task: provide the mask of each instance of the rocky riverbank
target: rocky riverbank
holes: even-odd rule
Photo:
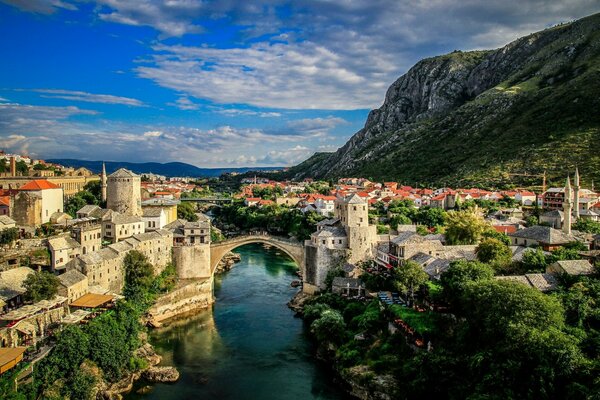
[[[377,374],[366,365],[360,365],[349,368],[342,368],[335,360],[337,348],[332,343],[325,341],[318,344],[315,356],[330,365],[340,382],[340,386],[350,395],[361,400],[391,400],[395,398],[394,393],[397,392],[398,384],[397,380],[391,375],[381,375]],[[287,304],[289,308],[295,311],[298,315],[302,316],[305,305],[314,295],[304,293],[300,290]]]
[[[135,353],[135,356],[142,361],[144,367],[134,372],[128,372],[117,382],[110,384],[103,378],[101,370],[93,364],[86,361],[82,364],[81,368],[96,378],[96,383],[92,391],[92,398],[99,400],[119,400],[123,398],[123,394],[128,393],[132,390],[135,382],[141,378],[145,378],[148,382],[155,383],[162,382],[169,383],[176,382],[179,378],[179,373],[175,367],[157,366],[161,361],[161,356],[157,354],[152,346],[143,337],[144,343]]]
[[[220,274],[230,270],[237,262],[241,261],[241,255],[237,253],[230,252],[226,254],[221,260],[216,267],[215,274]]]

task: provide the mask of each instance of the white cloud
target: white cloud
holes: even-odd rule
[[[31,89],[30,91],[42,93],[42,97],[49,98],[65,99],[66,100],[86,102],[108,104],[118,104],[139,107],[145,104],[139,100],[131,98],[111,95],[103,94],[96,94],[80,91],[76,91],[56,89]],[[20,90],[26,90],[25,88]]]
[[[282,114],[278,112],[260,111],[249,110],[245,109],[229,108],[223,108],[213,107],[213,111],[220,114],[230,116],[257,116],[263,118],[280,117]]]
[[[180,97],[173,103],[167,103],[168,105],[176,107],[182,110],[197,110],[201,107],[200,106],[192,101],[187,97],[183,96],[184,97]]]
[[[144,132],[143,136],[146,137],[159,137],[163,135],[164,134],[160,131],[146,131],[148,132]]]
[[[52,14],[58,10],[56,9],[64,9],[73,11],[78,9],[76,6],[70,3],[58,0],[0,0],[0,1],[15,7],[23,11],[42,14]]]
[[[203,2],[199,0],[171,0],[162,2],[151,0],[98,0],[97,3],[106,7],[99,9],[98,14],[101,19],[110,22],[136,26],[150,26],[161,32],[164,37],[181,36],[187,33],[197,33],[202,31],[201,27],[192,23],[192,17],[203,9]]]

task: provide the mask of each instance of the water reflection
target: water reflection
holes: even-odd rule
[[[217,299],[213,309],[171,324],[167,327],[152,332],[150,339],[164,359],[163,364],[177,366],[181,373],[180,381],[172,385],[156,385],[150,394],[143,396],[132,394],[126,398],[133,399],[261,399],[272,400],[321,399],[341,399],[346,397],[333,385],[328,369],[316,362],[312,356],[311,344],[305,334],[302,320],[294,317],[292,311],[287,308],[286,303],[297,290],[289,286],[297,267],[282,251],[272,248],[265,248],[261,245],[247,245],[236,249],[243,258],[232,270],[217,278],[215,282],[215,295]]]

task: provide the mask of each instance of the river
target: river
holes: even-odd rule
[[[290,288],[290,282],[295,278],[296,265],[283,253],[274,248],[266,249],[262,245],[252,244],[235,249],[241,256],[241,262],[237,263],[232,270],[216,278],[215,283],[216,302],[211,310],[204,311],[192,317],[174,322],[168,326],[151,332],[150,341],[164,358],[162,364],[176,366],[182,375],[176,384],[157,384],[147,395],[129,394],[126,399],[178,399],[259,400],[348,399],[341,390],[336,387],[329,369],[314,359],[312,345],[301,320],[285,305],[298,289]]]

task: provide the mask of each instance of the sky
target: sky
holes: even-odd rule
[[[0,149],[44,159],[58,158],[142,162],[185,162],[201,167],[291,166],[319,151],[335,151],[363,126],[369,111],[382,105],[387,88],[420,59],[459,50],[498,48],[527,34],[600,11],[599,0],[546,1],[542,0],[414,0],[295,0],[291,1],[219,0],[0,0]]]

